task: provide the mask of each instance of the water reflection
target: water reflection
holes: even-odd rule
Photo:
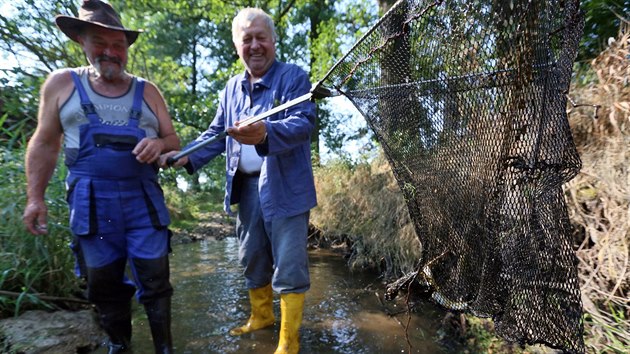
[[[377,294],[383,293],[380,283],[373,274],[362,272],[350,272],[341,257],[319,250],[310,252],[311,290],[306,294],[303,324],[301,330],[301,353],[409,353],[436,353],[445,352],[434,340],[440,313],[428,303],[421,309],[422,317],[415,314],[410,317],[405,313],[404,303],[383,303]],[[277,321],[275,326],[238,337],[231,337],[226,333],[232,328],[243,323],[249,317],[249,302],[237,256],[237,245],[235,237],[221,240],[208,240],[175,246],[171,259],[171,277],[175,292],[173,299],[173,322],[172,327],[176,353],[273,353],[277,345],[280,319],[279,296],[275,296],[274,305]],[[153,353],[148,324],[142,308],[136,304],[134,311],[134,332],[132,342],[135,354]],[[385,312],[400,313],[393,317]]]

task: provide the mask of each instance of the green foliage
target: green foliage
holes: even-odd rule
[[[81,57],[75,56],[76,52],[65,45],[65,37],[60,36],[60,32],[51,20],[57,13],[76,14],[77,1],[71,0],[41,1],[29,0],[16,0],[11,2],[9,6],[2,9],[9,9],[8,13],[0,13],[0,47],[3,52],[17,60],[21,65],[17,73],[29,76],[40,77],[53,70],[62,66],[73,66],[79,64]]]
[[[311,33],[310,49],[311,53],[311,78],[314,84],[318,81],[324,79],[329,71],[336,63],[367,30],[377,17],[377,10],[376,3],[367,4],[345,1],[328,4],[328,9],[311,8],[311,17],[317,20],[315,34]],[[366,125],[356,128],[350,128],[351,114],[346,111],[340,111],[334,104],[323,101],[318,104],[318,118],[319,130],[317,136],[321,143],[331,154],[343,159],[352,158],[346,149],[349,143],[361,140],[371,134]],[[374,146],[370,145],[364,148],[371,150]]]
[[[27,76],[23,76],[22,82],[12,85],[8,85],[8,79],[0,79],[0,86],[3,86],[0,92],[0,141],[7,148],[17,148],[24,147],[28,138],[32,132],[36,124],[37,118],[37,95],[36,88],[39,88],[40,80]]]
[[[10,142],[22,146],[35,127],[37,113],[39,88],[50,71],[65,66],[75,66],[84,61],[78,46],[65,46],[67,40],[63,38],[51,19],[54,14],[64,11],[76,12],[76,1],[58,1],[45,2],[30,0],[15,0],[3,8],[6,12],[0,13],[0,59],[13,61],[20,64],[16,66],[0,69],[0,116],[7,113],[7,118],[3,120],[3,134],[0,139],[4,140],[8,139],[5,134],[9,129],[13,134]]]
[[[26,127],[29,120],[23,120],[19,121],[9,122],[9,113],[4,113],[0,118],[0,140],[3,144],[5,146],[9,148],[21,146],[26,146],[26,138],[25,133],[28,129]]]
[[[630,333],[627,332],[629,320],[627,316],[628,307],[618,301],[612,301],[608,303],[606,311],[591,313],[587,312],[584,316],[585,327],[593,331],[592,338],[590,336],[586,338],[586,346],[591,348],[594,352],[611,353],[619,354],[627,352],[627,349],[630,345]],[[601,337],[599,341],[594,340],[599,337]]]
[[[73,275],[74,258],[68,246],[72,238],[71,234],[67,227],[67,209],[65,200],[64,169],[60,167],[52,179],[47,194],[49,212],[48,223],[48,236],[34,236],[28,233],[23,226],[21,219],[25,202],[25,182],[22,150],[11,151],[0,147],[0,217],[4,221],[0,226],[0,286],[2,290],[17,294],[17,296],[0,295],[0,317],[16,315],[28,309],[52,308],[54,305],[41,300],[35,295],[69,296],[78,290],[78,279]]]
[[[164,189],[166,201],[171,217],[172,223],[170,228],[175,231],[189,231],[194,229],[198,224],[203,214],[210,212],[223,212],[223,195],[222,191],[214,190],[209,190],[198,192],[191,190],[184,191],[173,186],[165,186]]]
[[[585,15],[584,33],[580,45],[578,56],[578,61],[589,61],[597,56],[607,45],[608,38],[616,38],[622,21],[626,22],[630,21],[630,2],[626,0],[582,0],[581,7]]]

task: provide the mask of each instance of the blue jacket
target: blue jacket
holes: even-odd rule
[[[288,108],[284,111],[266,118],[267,139],[265,143],[256,145],[256,150],[263,160],[259,182],[259,194],[264,220],[270,220],[276,217],[287,217],[304,213],[317,205],[312,167],[310,146],[311,136],[316,121],[315,106],[313,102],[307,101]],[[275,61],[266,74],[254,84],[251,93],[247,72],[231,77],[221,95],[216,115],[209,128],[185,149],[214,136],[233,126],[235,121],[266,112],[274,107],[308,93],[311,87],[307,74],[296,65]],[[226,151],[226,187],[224,205],[225,211],[233,216],[230,206],[239,202],[239,185],[234,183],[242,145],[230,136],[207,145],[189,155],[189,163],[186,167],[189,173],[193,173],[220,154]]]

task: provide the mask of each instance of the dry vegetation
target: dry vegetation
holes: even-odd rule
[[[624,33],[592,62],[587,84],[573,84],[570,94],[572,102],[567,109],[577,147],[583,162],[583,169],[565,188],[569,213],[576,231],[574,242],[579,261],[579,271],[585,314],[585,342],[589,353],[621,353],[630,346],[630,286],[629,281],[630,205],[630,73],[629,30]],[[402,197],[386,162],[382,159],[378,159],[369,166],[350,167],[341,163],[316,171],[319,205],[312,214],[312,224],[321,231],[320,240],[351,246],[350,262],[355,266],[376,267],[388,277],[399,275],[412,270],[420,254],[420,247]]]
[[[414,270],[414,266],[420,255],[420,244],[410,218],[402,195],[387,162],[382,157],[375,160],[372,165],[360,165],[352,169],[342,162],[316,171],[316,179],[319,207],[312,213],[311,222],[319,231],[319,242],[324,242],[329,246],[351,250],[350,261],[352,267],[375,268],[382,272],[385,278],[395,277]]]
[[[587,85],[573,85],[570,95],[576,104],[597,104],[598,108],[587,106],[570,107],[569,116],[576,144],[583,162],[583,169],[566,187],[570,216],[579,233],[575,236],[583,301],[587,317],[585,329],[588,348],[602,350],[609,346],[616,348],[630,347],[630,273],[629,269],[630,221],[630,31],[626,31],[592,62],[592,72],[597,78]]]

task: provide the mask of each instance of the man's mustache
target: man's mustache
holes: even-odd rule
[[[111,57],[106,55],[103,55],[96,57],[96,62],[99,63],[103,61],[108,61],[113,63],[120,64],[122,63],[122,60],[120,58],[116,57]]]

